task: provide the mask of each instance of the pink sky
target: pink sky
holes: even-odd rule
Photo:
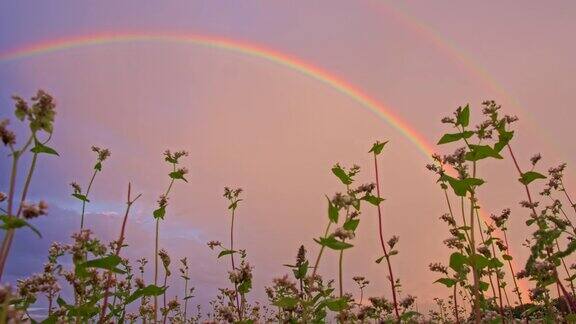
[[[136,207],[135,224],[129,229],[130,253],[148,253],[153,249],[151,211],[156,198],[166,184],[166,169],[161,156],[165,148],[189,150],[190,184],[177,185],[163,233],[164,246],[175,254],[193,259],[191,270],[201,301],[209,300],[225,280],[226,263],[217,261],[204,244],[211,239],[225,240],[229,219],[221,193],[224,186],[241,186],[247,191],[238,215],[238,245],[247,249],[256,275],[255,296],[263,297],[263,286],[287,270],[281,265],[292,261],[301,242],[315,255],[316,248],[312,238],[320,235],[326,220],[324,195],[342,190],[329,168],[335,163],[362,165],[361,182],[372,181],[371,157],[366,152],[375,140],[391,140],[381,159],[386,237],[400,235],[400,254],[394,261],[405,292],[417,295],[422,306],[447,292],[432,283],[437,277],[426,269],[430,262],[447,260],[448,251],[441,243],[447,236],[446,226],[437,219],[446,210],[434,177],[425,170],[426,159],[406,137],[352,99],[295,71],[255,57],[187,44],[126,42],[66,50],[0,63],[0,89],[1,117],[8,115],[11,93],[29,96],[38,88],[45,88],[58,99],[58,116],[54,144],[63,157],[43,160],[33,194],[51,202],[56,210],[76,211],[79,206],[69,196],[69,181],[86,182],[93,154],[88,149],[93,144],[111,148],[113,154],[95,184],[91,213],[121,212],[125,186],[129,180],[143,197]],[[576,143],[565,135],[573,128],[575,92],[574,85],[576,46],[569,31],[576,29],[574,2],[540,3],[456,4],[446,1],[407,3],[380,1],[317,1],[305,6],[287,2],[242,1],[236,2],[169,1],[157,4],[128,1],[112,5],[100,2],[52,1],[48,3],[23,1],[0,4],[0,52],[53,39],[107,32],[178,33],[210,34],[252,43],[294,56],[341,77],[386,105],[433,144],[446,129],[438,120],[460,105],[470,103],[477,113],[483,99],[495,99],[503,103],[507,112],[521,117],[515,145],[524,164],[533,153],[542,152],[546,168],[563,160],[572,165]],[[479,171],[489,184],[480,193],[481,205],[494,214],[507,207],[513,208],[511,231],[513,250],[521,264],[528,252],[519,244],[529,234],[524,224],[526,213],[516,207],[523,194],[510,161],[490,161]],[[346,254],[346,288],[354,292],[351,276],[363,274],[372,282],[367,291],[370,296],[388,292],[383,265],[372,262],[379,256],[375,209],[364,212],[354,248]],[[116,233],[117,227],[108,226],[101,215],[87,217],[102,232]],[[322,265],[325,276],[334,276],[336,261],[332,254]],[[14,278],[34,270],[19,263],[8,270]],[[51,215],[55,222],[76,222],[74,217]],[[572,172],[568,173],[569,184],[576,189]],[[46,223],[46,232],[60,225]],[[6,164],[2,159],[1,172],[6,175]],[[69,233],[61,233],[56,238],[65,239]],[[5,188],[7,179],[3,176],[0,185]],[[15,256],[22,240],[16,241]]]

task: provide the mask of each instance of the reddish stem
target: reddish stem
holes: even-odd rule
[[[390,261],[390,257],[387,251],[383,236],[382,223],[382,217],[381,208],[379,203],[377,207],[378,212],[379,228],[379,235],[380,241],[387,264],[388,268],[389,275],[389,279],[391,283],[393,302],[396,317],[398,322],[400,322],[400,317],[397,300],[395,282],[391,265]],[[379,199],[381,197],[380,192],[379,174],[378,169],[377,156],[378,155],[374,154],[374,164],[376,181],[376,185],[377,195]]]

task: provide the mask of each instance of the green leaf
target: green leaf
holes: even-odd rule
[[[93,268],[104,269],[118,274],[122,274],[126,273],[126,272],[116,267],[121,263],[122,259],[116,255],[110,255],[105,257],[104,257],[86,261],[77,265],[76,268],[76,274],[80,276],[86,275],[86,271],[85,269],[89,268]]]
[[[102,163],[99,161],[95,164],[94,169],[98,171],[102,171]]]
[[[499,152],[510,142],[513,137],[514,133],[514,131],[506,131],[503,129],[499,131],[499,141],[494,145],[494,149],[498,152]]]
[[[368,153],[374,153],[374,155],[379,155],[382,151],[384,147],[389,141],[381,142],[378,141],[374,143],[372,147]]]
[[[252,281],[250,280],[245,280],[247,281],[243,281],[239,286],[238,284],[238,292],[241,294],[246,294],[251,290],[252,286]]]
[[[509,255],[505,254],[504,255],[503,253],[502,258],[507,261],[512,261],[513,259],[513,257]]]
[[[297,298],[289,297],[281,297],[273,303],[276,306],[285,309],[293,309],[298,304],[298,300]]]
[[[90,202],[88,198],[84,195],[78,193],[74,193],[73,195],[72,193],[72,196],[82,201],[86,202]]]
[[[56,300],[58,305],[62,307],[66,306],[67,305],[66,301],[62,298],[60,297],[62,296],[58,296],[57,300]]]
[[[296,279],[304,279],[308,271],[309,266],[309,262],[308,261],[304,261],[297,269],[293,269],[293,272]]]
[[[473,267],[475,267],[478,271],[483,269],[489,266],[491,264],[490,263],[489,259],[482,255],[478,254],[473,254],[475,255],[471,255],[468,259],[468,264]]]
[[[362,198],[364,200],[372,204],[373,205],[378,206],[381,202],[385,200],[385,199],[368,194]]]
[[[437,280],[436,279],[435,283],[439,283],[443,284],[447,287],[451,287],[455,285],[458,282],[454,279],[450,278],[441,278]]]
[[[229,211],[230,210],[236,210],[238,206],[239,202],[243,201],[243,199],[238,199],[234,201],[228,206]]]
[[[380,257],[374,261],[378,264],[380,264],[385,257],[386,256],[381,256],[383,257]]]
[[[125,300],[125,304],[127,305],[133,302],[142,297],[146,297],[157,296],[162,295],[167,288],[168,287],[160,287],[153,285],[148,285],[147,287],[141,288],[137,290]]]
[[[343,228],[347,230],[354,231],[355,231],[359,224],[360,220],[361,219],[355,218],[351,219],[349,219],[343,224]]]
[[[450,133],[444,134],[437,144],[440,145],[453,142],[458,141],[462,139],[467,139],[471,137],[474,133],[473,131],[463,131],[465,132],[457,133]]]
[[[337,165],[332,168],[332,170],[333,174],[339,178],[343,184],[348,185],[352,184],[353,181],[352,180],[348,175],[340,166]]]
[[[546,179],[546,176],[534,171],[529,171],[522,174],[521,178],[519,178],[519,180],[522,184],[527,185],[534,181],[538,179]]]
[[[488,268],[494,269],[498,268],[503,267],[504,264],[497,258],[490,258],[489,261]]]
[[[456,124],[461,126],[466,127],[469,125],[469,120],[470,114],[469,105],[467,104],[463,109],[459,108],[457,112],[456,120]]]
[[[498,159],[503,159],[503,157],[499,154],[497,150],[494,149],[488,145],[470,145],[470,151],[465,154],[465,159],[469,161],[476,161],[490,157]]]
[[[315,239],[313,240],[319,244],[327,247],[334,250],[342,250],[347,249],[353,247],[353,245],[336,239],[335,237],[331,236],[330,236],[326,238],[320,238],[319,240]]]
[[[464,265],[467,263],[468,259],[466,256],[461,253],[457,252],[455,252],[451,254],[449,264],[450,268],[457,272],[462,272],[464,269]]]
[[[35,145],[31,150],[31,152],[38,154],[44,153],[45,154],[49,154],[59,156],[59,155],[56,150],[55,150],[52,148],[45,145],[38,141],[35,141]]]
[[[233,250],[227,250],[229,249],[221,251],[218,255],[218,258],[222,258],[221,257],[235,253],[237,252]]]
[[[39,323],[44,324],[56,324],[57,322],[58,316],[57,316],[54,314],[49,316],[41,322]]]
[[[326,306],[332,311],[337,312],[344,310],[347,306],[348,302],[346,298],[330,298],[332,299],[327,299],[325,302]]]
[[[22,109],[15,109],[14,113],[18,120],[22,121],[24,120],[26,116],[26,111],[28,110]]]
[[[338,209],[326,195],[326,198],[328,202],[328,214],[329,220],[333,223],[337,223],[338,221],[339,215],[339,211]]]
[[[570,314],[566,315],[566,318],[565,318],[567,322],[573,324],[571,323],[576,323],[576,314]]]
[[[421,313],[414,311],[405,311],[401,316],[401,320],[405,322],[409,322],[411,323],[413,321],[408,321],[411,319],[416,316],[422,315],[421,314]]]
[[[164,219],[164,218],[166,211],[166,207],[164,206],[159,208],[155,210],[154,209],[153,215],[155,219]]]
[[[180,180],[184,180],[182,181],[188,182],[187,180],[184,176],[184,170],[176,170],[178,171],[174,171],[169,174],[170,178]]]
[[[479,287],[480,291],[487,291],[489,287],[489,284],[486,282],[481,281],[477,284],[479,284]]]
[[[41,238],[42,236],[39,230],[33,226],[23,219],[22,218],[18,218],[13,216],[11,217],[7,215],[0,215],[0,221],[2,221],[2,225],[0,225],[0,228],[5,230],[16,229],[24,227],[28,227],[29,228],[36,234]]]
[[[456,195],[462,197],[466,196],[466,192],[474,193],[473,187],[481,185],[484,183],[484,180],[476,178],[472,178],[458,179],[451,177],[445,174],[440,177],[439,181],[447,181],[454,191]]]

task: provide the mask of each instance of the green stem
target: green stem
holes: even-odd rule
[[[313,281],[315,277],[316,276],[320,261],[324,251],[325,247],[325,246],[322,245],[320,250],[315,261],[313,269],[312,277]],[[323,238],[324,237],[325,239],[328,235],[328,233],[332,223],[330,220],[325,230]]]
[[[92,175],[85,195],[86,199],[88,199],[90,191],[94,181],[96,175],[98,171],[98,170],[95,169]],[[86,204],[86,200],[82,200],[82,205],[81,220],[80,229],[82,230],[84,227],[84,221]]]
[[[235,209],[233,208],[232,210],[230,232],[230,251],[234,251],[234,229],[235,213]],[[234,282],[235,292],[235,298],[236,306],[238,314],[240,321],[241,321],[243,317],[242,310],[240,306],[239,294],[238,289],[238,284]],[[232,252],[231,254],[230,252],[231,260],[232,271],[235,271],[236,269],[235,265],[234,252]]]
[[[9,192],[7,206],[7,215],[10,217],[19,216],[21,205],[17,215],[13,215],[13,207],[15,192],[15,185],[19,159],[22,153],[25,152],[30,145],[35,134],[32,134],[24,146],[21,150],[14,150],[13,146],[9,146],[12,152],[13,161],[12,162],[12,168],[10,177]],[[5,236],[0,249],[0,280],[2,279],[7,259],[11,246],[15,232],[15,229],[9,229]],[[34,153],[34,155],[23,191],[21,202],[25,200],[34,170],[35,170],[36,158],[37,153]]]

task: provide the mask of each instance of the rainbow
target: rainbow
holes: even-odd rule
[[[56,39],[2,52],[0,52],[0,64],[11,62],[45,54],[82,47],[131,42],[143,42],[182,43],[219,49],[259,58],[290,69],[320,82],[348,97],[378,116],[398,131],[417,147],[420,152],[428,159],[435,151],[434,147],[424,139],[421,135],[387,107],[365,93],[361,89],[333,74],[290,55],[256,45],[220,37],[194,34],[158,33],[119,33],[109,34],[101,33],[75,37]],[[486,213],[481,211],[481,215],[486,221],[490,220]],[[527,289],[522,283],[521,285],[525,293]]]
[[[421,135],[387,107],[369,96],[360,89],[337,76],[322,69],[289,55],[270,49],[247,43],[220,37],[195,34],[153,33],[129,33],[121,34],[116,33],[112,34],[96,34],[52,40],[3,52],[0,52],[0,64],[49,53],[82,47],[131,42],[170,42],[185,43],[225,50],[263,59],[298,72],[322,83],[350,98],[384,120],[398,131],[417,147],[422,154],[428,159],[435,150]]]

